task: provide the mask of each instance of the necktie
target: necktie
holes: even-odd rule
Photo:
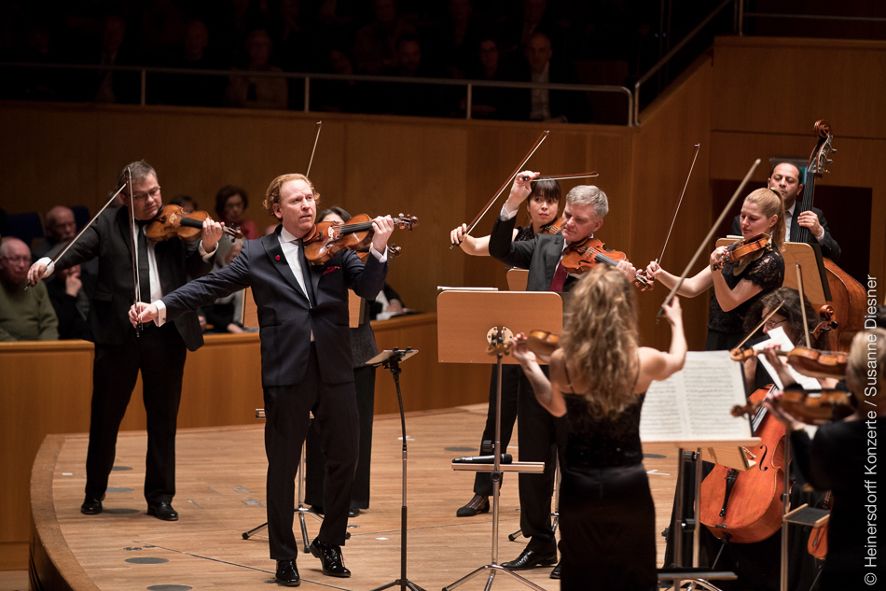
[[[309,264],[304,253],[304,248],[300,239],[296,243],[298,246],[298,252],[300,264],[306,295],[310,303],[313,305],[316,301],[313,293],[313,289],[310,272]]]
[[[786,230],[787,240],[791,241],[795,241],[797,234],[795,228],[794,219],[795,209],[787,212],[786,219],[786,224],[787,232]]]
[[[149,269],[147,241],[144,232],[144,225],[139,225],[137,242],[138,248],[138,271],[140,290],[139,298],[141,302],[151,303],[150,274]]]
[[[558,265],[549,287],[549,291],[552,291],[562,293],[568,273],[565,267],[563,266],[561,261]]]

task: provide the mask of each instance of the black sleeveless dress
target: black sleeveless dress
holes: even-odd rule
[[[657,588],[654,506],[645,469],[642,464],[642,451],[639,433],[641,407],[646,394],[639,394],[636,401],[614,418],[596,418],[588,414],[586,400],[580,396],[566,394],[566,398],[568,433],[563,459],[560,506],[562,590],[596,589],[642,591]]]

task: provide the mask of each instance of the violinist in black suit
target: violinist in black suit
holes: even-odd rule
[[[265,446],[268,459],[267,492],[270,556],[277,561],[276,582],[291,587],[301,582],[295,563],[298,550],[293,532],[294,504],[294,481],[299,461],[299,453],[309,426],[309,412],[313,407],[326,460],[325,519],[316,539],[311,543],[311,552],[321,560],[324,575],[349,578],[350,572],[343,564],[340,546],[344,544],[352,486],[357,462],[359,429],[348,322],[348,287],[364,298],[373,298],[382,289],[387,269],[386,245],[395,225],[389,216],[374,218],[371,254],[364,265],[353,251],[343,249],[323,264],[310,264],[306,258],[302,239],[314,229],[318,195],[309,179],[302,174],[285,174],[273,179],[267,190],[263,207],[281,222],[273,233],[244,243],[241,253],[230,265],[193,281],[149,305],[132,306],[129,320],[162,323],[178,318],[218,298],[250,285],[258,310],[263,391],[266,415]]]
[[[796,215],[796,202],[803,189],[804,185],[800,182],[800,171],[795,165],[788,162],[780,162],[774,166],[767,181],[768,188],[775,191],[781,195],[785,209],[786,241],[798,242],[801,227],[808,228],[812,238],[820,247],[822,256],[838,262],[841,254],[841,248],[831,234],[828,223],[822,211],[815,207]],[[733,220],[731,233],[735,235],[741,235],[738,215]]]
[[[90,515],[101,513],[109,476],[114,463],[117,434],[140,370],[143,382],[143,395],[147,418],[148,445],[144,491],[149,514],[166,521],[177,521],[178,514],[171,504],[175,491],[175,436],[186,350],[196,350],[204,343],[196,313],[183,314],[175,323],[163,327],[145,326],[137,330],[127,322],[127,312],[134,301],[135,285],[132,244],[138,244],[140,300],[147,301],[157,299],[186,283],[188,277],[208,272],[223,227],[209,218],[204,222],[200,242],[190,244],[176,237],[155,244],[146,238],[143,227],[158,214],[162,205],[162,195],[156,172],[145,160],[128,164],[120,174],[118,185],[124,185],[125,206],[105,210],[70,249],[49,268],[50,258],[39,259],[29,270],[29,280],[33,283],[57,270],[65,269],[97,257],[98,273],[88,319],[95,346],[89,444],[86,463],[87,479],[81,512]]]
[[[608,211],[607,195],[595,185],[579,185],[570,190],[565,198],[564,219],[560,234],[542,234],[525,241],[513,241],[513,231],[519,206],[531,193],[531,181],[540,173],[527,171],[518,174],[499,216],[495,222],[490,236],[489,253],[508,265],[529,270],[527,287],[528,291],[554,291],[566,294],[578,279],[571,274],[560,263],[568,248],[592,237],[602,226]],[[519,457],[521,461],[545,461],[544,475],[519,474],[519,492],[521,508],[521,531],[530,541],[516,559],[502,563],[503,567],[515,570],[554,565],[557,561],[557,548],[550,520],[551,499],[553,491],[554,461],[559,433],[557,421],[536,400],[532,387],[523,375],[520,382],[518,398],[518,423]],[[624,260],[617,267],[632,279],[637,273],[630,261]],[[551,576],[559,579],[559,568],[555,568]]]

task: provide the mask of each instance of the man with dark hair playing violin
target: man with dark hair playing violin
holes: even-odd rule
[[[87,478],[81,512],[88,515],[100,514],[114,460],[117,434],[140,370],[143,382],[143,396],[147,417],[148,444],[144,490],[148,514],[165,521],[175,521],[179,516],[171,504],[175,491],[175,436],[186,350],[195,350],[203,344],[202,334],[196,314],[190,313],[163,327],[148,326],[133,328],[126,320],[126,313],[135,298],[135,273],[139,273],[140,300],[151,301],[187,282],[188,275],[201,275],[211,270],[211,260],[222,232],[222,225],[210,219],[203,221],[200,241],[188,243],[176,237],[155,244],[145,238],[144,227],[157,215],[162,205],[162,195],[156,172],[145,160],[128,164],[121,172],[117,186],[123,185],[124,207],[105,210],[63,256],[50,265],[50,258],[42,258],[32,265],[28,277],[32,284],[53,273],[98,257],[98,277],[89,313],[89,323],[95,343],[89,441],[86,464]],[[134,269],[133,243],[139,251],[139,265]]]
[[[508,198],[495,222],[490,236],[489,251],[491,255],[509,265],[529,269],[527,289],[531,291],[554,291],[565,293],[576,283],[578,271],[565,268],[560,262],[571,250],[593,236],[602,226],[609,209],[607,195],[592,184],[575,186],[566,196],[561,234],[539,235],[527,241],[513,241],[513,230],[519,205],[531,195],[531,181],[540,174],[526,170],[516,176]],[[530,541],[516,559],[501,564],[506,568],[523,569],[552,565],[557,562],[557,549],[550,519],[550,511],[554,477],[554,463],[558,438],[558,423],[538,402],[525,376],[521,376],[518,398],[518,428],[520,461],[545,461],[544,475],[519,475],[519,491],[521,510],[521,531]],[[632,280],[637,273],[628,260],[622,260],[616,266]],[[554,568],[551,577],[559,579],[559,569]]]
[[[798,196],[802,193],[804,186],[800,181],[800,171],[794,164],[787,162],[779,162],[772,169],[767,181],[767,187],[781,195],[785,210],[785,241],[797,242],[800,227],[808,228],[812,237],[819,245],[823,256],[838,263],[841,253],[841,248],[831,234],[828,223],[822,211],[814,207],[797,214],[796,209]],[[733,220],[731,233],[735,235],[740,235],[740,216],[736,216]]]
[[[340,547],[345,541],[349,507],[358,453],[359,428],[348,322],[348,287],[364,298],[374,298],[383,287],[387,266],[387,242],[395,226],[391,216],[377,217],[371,222],[373,234],[370,252],[365,265],[353,250],[342,250],[322,264],[310,264],[310,239],[315,228],[317,194],[310,180],[302,174],[283,174],[272,180],[266,192],[264,208],[280,222],[273,234],[244,242],[241,254],[226,267],[195,280],[149,305],[139,304],[130,310],[130,321],[165,323],[216,299],[251,285],[257,306],[260,329],[262,380],[266,415],[265,446],[268,459],[267,493],[270,557],[278,562],[275,575],[278,585],[295,586],[301,582],[295,563],[298,550],[293,532],[294,504],[294,481],[312,407],[326,458],[325,519],[310,551],[321,560],[324,575],[349,578],[351,572],[344,566]]]

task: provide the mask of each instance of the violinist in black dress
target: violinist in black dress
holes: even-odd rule
[[[545,374],[521,334],[512,352],[521,365],[539,403],[554,417],[563,417],[568,431],[563,457],[560,509],[561,589],[653,590],[657,588],[654,507],[642,458],[642,448],[639,436],[640,414],[646,391],[652,381],[665,379],[683,367],[687,348],[679,303],[676,297],[664,312],[673,332],[668,352],[638,346],[635,289],[622,272],[600,265],[577,282],[566,310],[569,318],[558,348],[550,358],[550,379]]]

